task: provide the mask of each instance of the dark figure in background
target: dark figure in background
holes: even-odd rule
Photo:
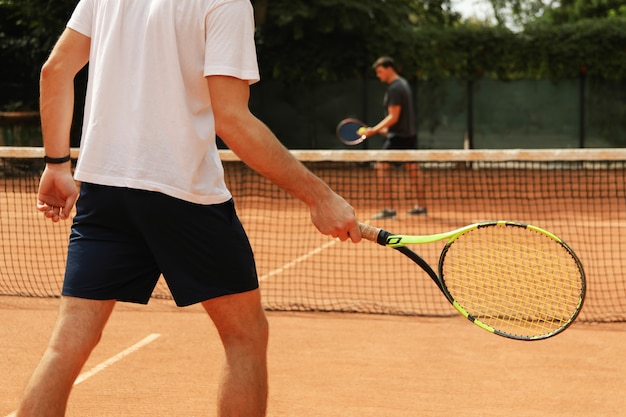
[[[386,140],[382,149],[402,150],[407,149],[417,149],[417,141],[415,115],[411,89],[406,79],[398,75],[392,58],[384,56],[377,59],[372,66],[379,80],[388,86],[383,102],[386,115],[376,126],[366,128],[364,133],[367,137],[377,134],[386,135]],[[389,174],[391,164],[387,162],[377,162],[376,167],[378,189],[384,205],[383,210],[371,217],[375,219],[396,218],[396,212],[392,199],[392,186]],[[406,212],[411,215],[427,215],[427,210],[423,202],[423,188],[421,184],[421,174],[419,165],[415,163],[406,163],[405,168],[411,177],[412,185],[415,189],[417,194],[417,200],[412,208]]]

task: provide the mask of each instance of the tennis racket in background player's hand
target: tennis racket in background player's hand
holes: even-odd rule
[[[474,224],[446,233],[424,236],[397,235],[366,224],[359,224],[363,238],[398,250],[415,262],[430,276],[449,301],[461,314],[480,327],[497,335],[518,340],[541,340],[558,334],[567,328],[577,317],[582,307],[586,291],[585,275],[581,262],[571,248],[555,235],[538,227],[516,222],[493,221]],[[447,239],[439,260],[438,275],[419,255],[404,245],[430,243]]]
[[[353,118],[346,118],[338,123],[336,129],[336,133],[339,140],[343,143],[347,145],[356,145],[363,142],[367,137],[364,133],[364,130],[366,127],[365,123],[357,119]]]

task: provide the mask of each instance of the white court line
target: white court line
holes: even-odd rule
[[[75,386],[87,379],[99,372],[105,369],[123,358],[136,351],[160,337],[160,334],[151,334],[139,342],[114,356],[105,361],[86,372],[83,373],[78,377],[74,383]]]
[[[259,278],[259,282],[263,282],[273,276],[280,274],[301,262],[302,262],[315,255],[320,253],[324,250],[340,242],[337,238],[336,238],[324,244],[301,256],[274,270],[273,270]],[[369,221],[364,221],[363,224],[369,224]]]
[[[281,274],[283,272],[299,263],[304,261],[311,257],[336,244],[339,241],[336,239],[330,241],[295,259],[276,269],[271,271],[264,275],[259,278],[260,282],[264,281],[275,275]]]
[[[117,362],[132,353],[136,351],[160,337],[160,334],[151,334],[142,340],[103,362],[89,370],[79,375],[79,376],[74,383],[74,387],[75,386]],[[16,411],[15,411],[5,417],[16,417]]]

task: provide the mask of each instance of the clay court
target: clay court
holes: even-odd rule
[[[588,294],[579,320],[563,333],[544,341],[522,342],[491,335],[458,315],[427,276],[401,254],[366,241],[358,245],[341,243],[314,232],[304,208],[244,171],[228,167],[230,185],[256,252],[261,286],[270,324],[270,392],[268,417],[342,416],[429,417],[450,416],[625,416],[624,377],[626,360],[622,352],[626,337],[622,256],[626,238],[621,231],[626,223],[624,168],[560,169],[549,166],[472,168],[455,160],[433,167],[424,162],[430,214],[425,218],[400,217],[376,224],[399,233],[423,234],[438,233],[476,221],[503,217],[535,223],[560,235],[577,251],[587,271]],[[201,307],[178,308],[167,297],[167,289],[161,281],[149,306],[118,304],[103,337],[73,389],[67,416],[214,416],[217,380],[223,354],[218,336]],[[8,174],[0,182],[0,236],[4,245],[0,265],[0,339],[2,379],[0,383],[0,417],[12,416],[25,384],[44,349],[55,320],[69,223],[53,225],[42,220],[32,206],[37,175],[28,172],[20,182]],[[324,164],[317,172],[352,202],[363,220],[379,209],[370,165],[357,162],[342,170]],[[413,196],[402,169],[394,171],[396,199],[408,205]],[[434,266],[441,246],[434,244],[415,248]],[[339,177],[340,170],[353,176]]]
[[[626,327],[622,324],[575,324],[563,334],[541,342],[513,341],[489,334],[460,317],[428,318],[351,314],[269,312],[271,330],[269,356],[270,386],[268,417],[357,417],[375,416],[398,417],[463,415],[472,417],[531,416],[595,417],[624,415],[626,399],[623,393],[626,364],[623,348],[626,338]],[[178,310],[171,301],[153,300],[147,307],[120,304],[113,314],[101,342],[86,365],[83,373],[101,369],[74,387],[67,416],[213,416],[217,377],[223,355],[217,335],[202,310],[194,307]],[[44,348],[55,319],[57,300],[0,297],[0,339],[2,379],[0,383],[0,415],[7,416],[15,409],[21,391]],[[146,344],[124,353],[143,340]],[[151,334],[157,338],[146,343]]]

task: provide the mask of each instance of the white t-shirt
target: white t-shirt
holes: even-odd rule
[[[68,23],[67,27],[91,38],[89,73],[81,147],[75,178],[80,181],[106,185],[156,191],[191,202],[202,204],[218,204],[232,197],[224,182],[223,168],[216,148],[214,119],[205,75],[227,75],[254,82],[260,80],[254,38],[254,17],[250,0],[81,0]]]

